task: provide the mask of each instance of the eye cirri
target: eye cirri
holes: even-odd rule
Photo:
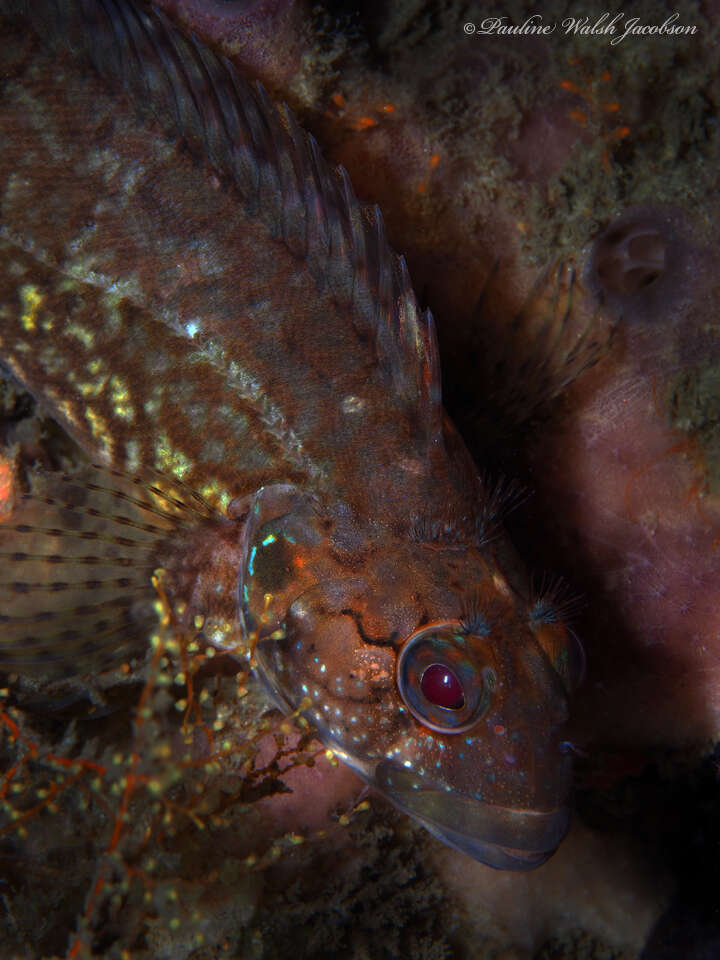
[[[410,636],[399,657],[397,677],[398,689],[405,704],[416,719],[429,728],[442,733],[460,733],[473,727],[487,711],[496,682],[496,675],[490,663],[479,656],[476,648],[471,650],[468,642],[469,636],[458,621],[425,626]]]

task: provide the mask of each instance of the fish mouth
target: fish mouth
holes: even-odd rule
[[[570,807],[563,803],[550,810],[539,810],[508,807],[425,783],[392,762],[378,764],[373,782],[394,804],[423,825],[428,831],[446,844],[492,868],[519,871],[533,870],[543,864],[555,851],[567,832],[570,821]]]

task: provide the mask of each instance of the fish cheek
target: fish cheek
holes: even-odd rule
[[[382,756],[396,738],[398,726],[406,718],[395,685],[395,656],[393,648],[369,644],[361,637],[353,610],[360,606],[366,587],[361,580],[344,580],[320,585],[308,591],[290,607],[281,636],[269,637],[258,644],[256,654],[261,678],[282,705],[293,710],[300,709],[317,730],[320,739],[367,779],[372,779],[376,757]]]

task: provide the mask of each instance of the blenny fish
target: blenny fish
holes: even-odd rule
[[[563,735],[568,699],[582,674],[582,650],[554,605],[535,597],[498,519],[503,500],[479,474],[442,406],[434,320],[418,306],[405,263],[389,249],[379,209],[359,203],[344,170],[328,168],[314,139],[300,128],[291,112],[152,6],[133,0],[79,0],[5,3],[0,120],[0,339],[2,366],[97,464],[73,475],[49,474],[21,495],[0,533],[2,595],[0,667],[52,676],[103,669],[139,653],[155,618],[158,581],[182,629],[201,623],[208,643],[246,657],[282,711],[301,711],[324,744],[370,784],[447,844],[495,868],[532,869],[552,855],[568,829],[571,762]]]

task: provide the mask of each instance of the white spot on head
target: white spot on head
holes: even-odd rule
[[[366,406],[366,401],[363,399],[354,395],[346,395],[341,402],[341,408],[344,414],[355,414],[362,413]]]

